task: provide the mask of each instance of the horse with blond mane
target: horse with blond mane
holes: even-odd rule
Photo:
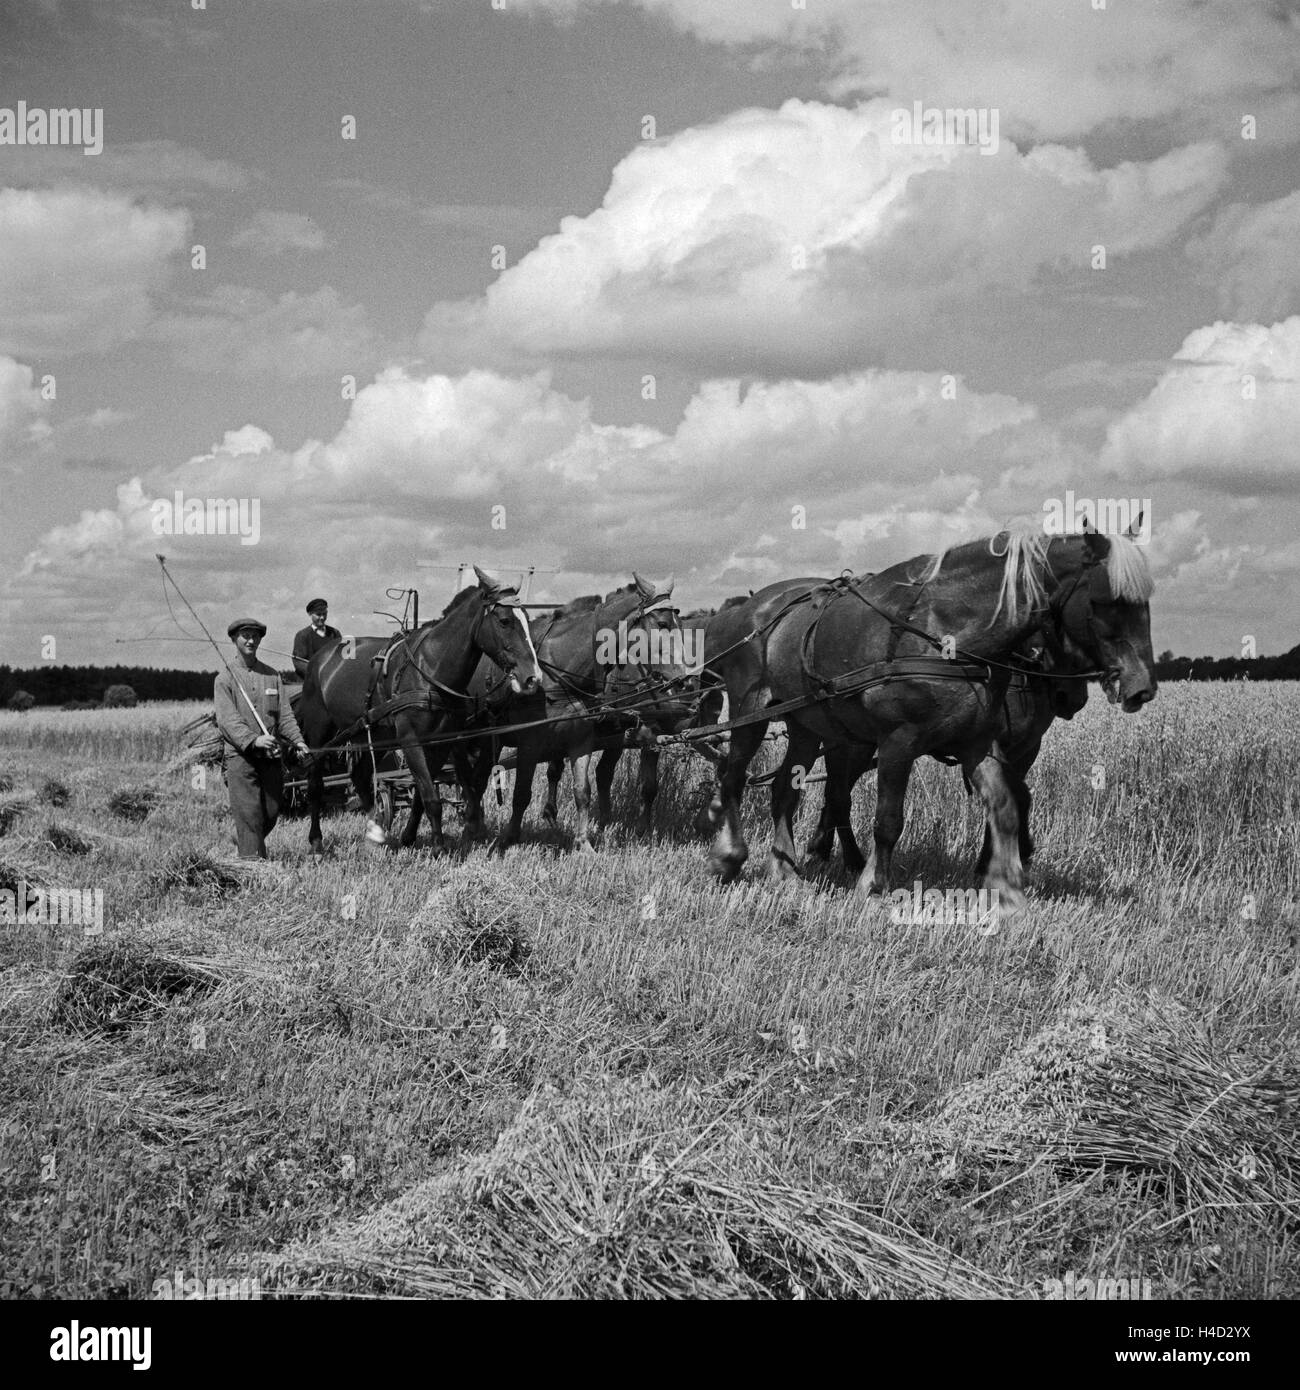
[[[992,850],[985,882],[1007,910],[1024,905],[1016,797],[994,748],[1011,679],[1013,651],[1038,630],[1071,643],[1098,669],[1108,698],[1132,714],[1157,694],[1148,602],[1154,588],[1145,557],[1130,537],[1054,536],[1006,531],[935,554],[916,557],[877,574],[819,584],[773,585],[757,594],[728,620],[753,634],[708,663],[726,682],[731,720],[782,704],[788,739],[785,761],[773,784],[771,870],[780,877],[797,875],[791,827],[805,773],[823,745],[871,746],[877,759],[877,800],[871,852],[858,891],[888,892],[893,851],[903,828],[906,790],[914,762],[929,753],[955,759],[984,802]],[[746,772],[768,726],[762,718],[734,728],[720,778],[719,828],[709,855],[712,868],[725,883],[735,878],[748,856],[739,813]],[[706,638],[706,653],[720,649]]]

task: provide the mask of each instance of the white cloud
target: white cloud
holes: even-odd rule
[[[260,255],[273,256],[293,252],[315,252],[324,249],[327,243],[324,234],[312,219],[302,214],[262,209],[254,217],[252,221],[239,230],[231,240],[231,246],[249,249]]]
[[[5,146],[2,169],[6,186],[27,187],[60,184],[93,184],[129,193],[165,196],[174,194],[239,193],[252,185],[257,176],[230,161],[212,158],[192,148],[167,139],[107,144],[99,155],[87,159],[79,148],[55,146]]]
[[[1218,288],[1220,307],[1225,314],[1242,321],[1271,322],[1300,308],[1300,260],[1296,257],[1300,240],[1300,189],[1280,199],[1257,205],[1233,203],[1221,209],[1210,229],[1187,243],[1187,253]]]
[[[623,583],[629,565],[656,574],[678,571],[683,599],[702,603],[774,575],[874,568],[1001,524],[979,499],[984,479],[996,475],[1006,456],[1050,454],[1058,445],[1030,408],[1008,396],[981,396],[961,383],[956,400],[947,400],[935,374],[870,372],[818,382],[705,382],[672,433],[642,425],[612,426],[593,422],[588,404],[553,389],[545,373],[513,378],[486,371],[418,378],[392,368],[362,390],[335,438],[285,450],[254,423],[227,432],[218,444],[185,462],[121,485],[115,506],[90,511],[42,536],[8,602],[38,594],[43,620],[79,630],[111,612],[116,623],[146,620],[151,610],[138,578],[160,543],[151,526],[151,501],[180,489],[186,496],[258,499],[262,539],[248,548],[227,537],[168,537],[166,549],[210,605],[245,603],[251,583],[269,604],[263,618],[281,627],[298,620],[304,576],[315,574],[365,615],[388,584],[425,580],[411,565],[413,556],[476,560],[492,569],[498,555],[562,565],[561,594]],[[492,507],[505,506],[506,532],[492,533]],[[201,609],[216,622],[224,607]]]
[[[169,260],[184,244],[190,220],[184,211],[136,205],[121,194],[68,188],[36,191],[0,189],[0,350],[36,357],[107,350],[140,334],[151,314],[151,295],[169,275]]]
[[[1060,140],[1133,119],[1162,120],[1202,134],[1236,133],[1243,113],[1258,116],[1260,140],[1295,140],[1300,57],[1293,12],[1284,7],[1225,0],[1166,0],[1158,6],[1114,3],[1101,10],[1081,0],[921,0],[812,0],[799,10],[784,0],[519,0],[515,7],[570,19],[601,4],[633,4],[708,42],[739,47],[768,61],[781,56],[822,59],[833,76],[825,84],[832,97],[880,94],[939,107],[997,106],[1007,133]]]
[[[1191,332],[1150,394],[1109,427],[1101,466],[1131,477],[1185,477],[1233,494],[1292,491],[1300,484],[1300,457],[1295,449],[1300,430],[1300,315],[1270,326],[1221,322]]]
[[[0,355],[0,463],[11,452],[16,452],[41,440],[51,432],[46,418],[48,406],[35,382],[32,369],[8,356]]]
[[[224,284],[190,305],[186,312],[161,317],[151,330],[152,336],[173,346],[181,366],[196,372],[226,372],[239,376],[270,376],[293,380],[319,374],[350,372],[360,375],[374,364],[380,347],[367,321],[364,306],[345,304],[330,285],[305,295],[290,290],[273,299],[261,290]]]
[[[777,111],[748,110],[633,151],[615,169],[602,207],[585,217],[571,217],[474,301],[440,304],[427,317],[422,343],[428,353],[509,362],[517,352],[534,356],[636,354],[685,362],[712,376],[719,365],[769,376],[819,374],[877,360],[899,333],[932,324],[955,303],[968,302],[991,287],[1020,295],[1049,267],[1085,265],[1099,242],[1115,257],[1161,245],[1212,199],[1224,179],[1225,155],[1213,144],[1182,148],[1150,163],[1095,170],[1081,151],[1043,145],[1023,156],[1007,143],[991,158],[974,149],[892,143],[891,104],[873,101],[853,110],[791,99]]]

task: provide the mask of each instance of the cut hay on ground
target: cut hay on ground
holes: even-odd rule
[[[90,853],[94,847],[93,842],[80,832],[77,828],[50,821],[43,830],[41,838],[56,852],[60,854],[79,856]]]
[[[753,1093],[729,1102],[723,1089],[627,1080],[581,1087],[567,1097],[548,1089],[533,1096],[488,1154],[475,1156],[364,1217],[312,1242],[256,1262],[268,1290],[329,1296],[363,1293],[439,1298],[803,1298],[862,1297],[967,1298],[1007,1296],[1015,1291],[917,1235],[837,1196],[798,1188],[780,1173],[761,1130],[737,1133],[734,1110],[754,1103]]]
[[[0,794],[0,836],[6,835],[18,819],[32,807],[33,796],[27,792]]]
[[[162,861],[148,876],[146,881],[150,890],[161,893],[175,888],[195,890],[207,897],[223,897],[239,890],[251,882],[258,870],[258,861],[244,864],[222,861],[193,846],[181,845],[175,847],[165,855]]]
[[[146,787],[132,787],[118,790],[110,798],[108,804],[109,811],[125,820],[138,823],[144,821],[161,800],[159,791]]]
[[[219,974],[200,962],[170,958],[137,941],[124,940],[95,944],[79,952],[55,995],[51,1023],[77,1033],[115,1032],[125,1029],[184,994],[208,990],[220,980]]]
[[[1300,1074],[1264,1057],[1224,1053],[1186,1009],[1170,999],[1153,998],[1074,1005],[1059,1023],[1035,1036],[992,1073],[949,1094],[928,1119],[910,1129],[909,1148],[1015,1165],[1044,1160],[1062,1171],[1133,1170],[1168,1177],[1174,1198],[1187,1209],[1220,1206],[1280,1208],[1300,1217]]]
[[[220,766],[223,759],[223,740],[217,728],[215,714],[211,709],[185,724],[180,731],[182,742],[180,749],[172,757],[166,766],[169,773],[198,765],[205,766]]]

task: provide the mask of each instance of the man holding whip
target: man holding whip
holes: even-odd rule
[[[232,664],[224,662],[214,687],[217,724],[225,743],[225,772],[240,859],[266,859],[265,838],[277,823],[283,791],[282,741],[292,746],[301,759],[310,756],[278,673],[257,659],[257,647],[268,629],[255,619],[240,618],[227,627],[240,658]]]

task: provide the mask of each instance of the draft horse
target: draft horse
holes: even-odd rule
[[[589,852],[590,764],[603,737],[621,736],[634,708],[639,718],[677,718],[688,708],[676,678],[687,673],[668,662],[652,666],[642,662],[608,658],[610,635],[625,634],[629,648],[633,634],[672,633],[677,627],[676,611],[666,605],[674,584],[671,577],[659,585],[634,574],[633,583],[602,600],[598,595],[579,599],[538,618],[531,629],[543,678],[538,689],[509,697],[494,716],[498,725],[534,723],[536,727],[495,735],[487,731],[465,789],[465,836],[472,838],[483,833],[482,798],[500,746],[516,749],[511,817],[493,846],[500,854],[519,841],[538,763],[567,759],[573,774],[576,812],[575,848]],[[494,692],[482,665],[470,685],[480,698],[491,702]]]
[[[992,850],[984,882],[1010,910],[1024,904],[1016,798],[994,748],[1016,648],[1039,629],[1070,640],[1099,670],[1109,700],[1134,713],[1157,694],[1148,602],[1154,586],[1142,551],[1128,538],[1088,534],[1058,537],[1005,531],[933,556],[919,556],[875,575],[833,582],[795,581],[763,590],[728,619],[753,635],[731,645],[706,636],[706,652],[728,652],[707,660],[725,679],[731,720],[781,706],[788,736],[785,761],[773,784],[771,870],[781,878],[798,874],[790,825],[800,797],[799,768],[809,768],[823,745],[875,751],[877,794],[872,853],[857,883],[860,893],[887,892],[893,851],[902,831],[907,784],[916,759],[929,753],[955,758],[984,802]],[[739,813],[747,769],[766,731],[767,719],[735,727],[720,778],[719,828],[710,852],[711,868],[726,883],[736,877],[748,856]]]
[[[477,584],[458,592],[439,618],[396,636],[342,638],[318,650],[308,669],[297,716],[308,745],[319,749],[344,730],[353,744],[365,743],[367,724],[373,741],[399,743],[414,781],[415,796],[400,844],[413,845],[422,809],[428,807],[436,847],[441,845],[441,803],[424,745],[431,739],[463,729],[474,706],[466,687],[482,659],[497,665],[509,690],[525,694],[539,689],[541,676],[529,629],[516,591],[475,566]],[[372,788],[373,760],[368,750],[352,762],[352,782],[367,814],[366,839],[385,844],[388,832],[375,818]],[[323,852],[320,820],[324,775],[319,755],[308,770],[308,797],[311,814],[309,844],[314,854]],[[469,780],[466,749],[458,742],[451,745],[460,781]]]

